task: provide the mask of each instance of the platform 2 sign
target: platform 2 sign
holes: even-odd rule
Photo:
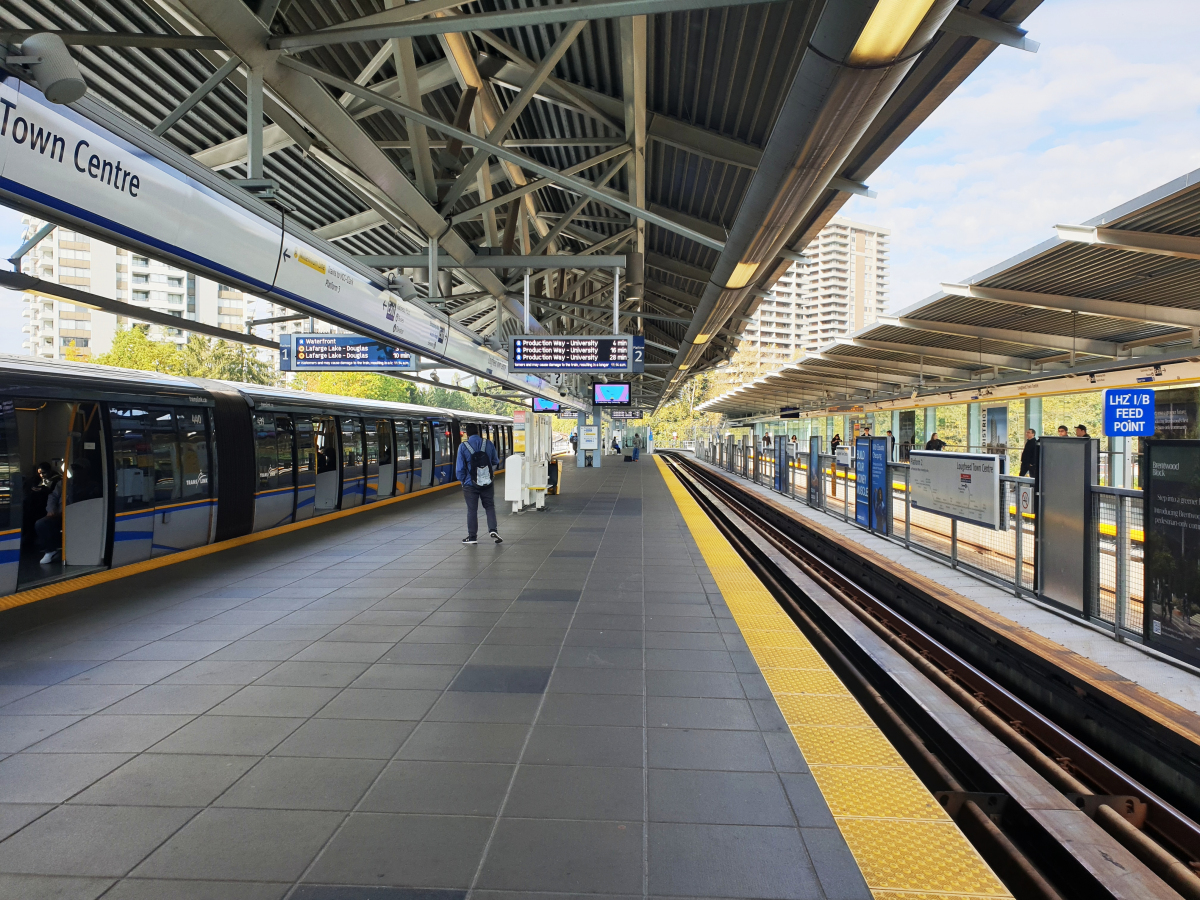
[[[1146,470],[1144,524],[1144,640],[1148,645],[1194,664],[1200,663],[1200,440],[1149,440],[1144,443]]]
[[[911,451],[910,458],[911,507],[995,530],[1001,528],[1000,476],[1004,465],[1004,457],[990,454],[968,454],[926,451]]]
[[[511,340],[510,370],[516,372],[526,371],[595,372],[630,372],[633,356],[633,339],[629,336],[594,337],[538,336],[514,336]]]
[[[380,341],[356,335],[285,334],[280,336],[280,371],[333,370],[416,370],[418,358],[415,354],[386,344]]]
[[[1151,389],[1109,389],[1104,391],[1104,435],[1110,437],[1149,437],[1155,432],[1155,392]]]

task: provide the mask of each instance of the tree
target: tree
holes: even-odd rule
[[[270,364],[260,359],[250,347],[221,340],[213,341],[200,335],[192,334],[185,347],[180,349],[174,343],[149,340],[146,326],[135,326],[127,330],[119,330],[115,335],[112,349],[93,360],[98,364],[191,377],[210,378],[250,383],[271,384],[275,382],[275,374]]]
[[[135,326],[127,330],[119,330],[114,337],[112,349],[94,360],[96,364],[167,374],[182,374],[179,349],[172,343],[151,341],[148,336],[146,326]]]
[[[418,392],[412,384],[404,380],[377,373],[334,371],[296,373],[292,386],[300,390],[389,402],[419,403]]]

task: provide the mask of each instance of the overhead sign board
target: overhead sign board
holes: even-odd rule
[[[639,409],[611,409],[608,414],[614,419],[642,419],[644,415],[645,410]]]
[[[532,401],[532,408],[534,412],[559,412],[562,406],[557,402],[543,399],[535,396]]]
[[[593,383],[593,405],[606,407],[613,406],[627,407],[631,405],[631,382],[600,383]]]
[[[927,451],[911,451],[910,459],[911,506],[915,508],[991,529],[1001,528],[1000,478],[1004,456],[984,454],[967,454]]]
[[[1111,437],[1150,437],[1155,432],[1155,393],[1153,389],[1140,388],[1138,389],[1109,389],[1104,391],[1104,435]]]
[[[581,336],[542,336],[525,335],[513,337],[510,342],[510,370],[515,372],[534,371],[605,372],[631,372],[633,338],[625,335],[616,335],[609,337]]]
[[[280,336],[280,370],[285,371],[330,370],[416,370],[418,359],[415,354],[386,344],[380,341],[357,335],[284,334]]]

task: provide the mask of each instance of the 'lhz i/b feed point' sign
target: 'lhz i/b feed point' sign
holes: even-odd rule
[[[1110,437],[1148,437],[1154,434],[1155,426],[1155,392],[1151,389],[1110,389],[1104,391],[1104,434]]]

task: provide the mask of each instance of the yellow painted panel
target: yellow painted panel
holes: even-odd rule
[[[810,766],[834,765],[841,766],[905,766],[906,763],[878,729],[874,727],[852,728],[798,725],[790,728],[800,746],[804,747],[804,755]]]
[[[861,817],[950,821],[949,817],[912,771],[906,767],[830,766],[811,765],[811,770],[835,817]]]

